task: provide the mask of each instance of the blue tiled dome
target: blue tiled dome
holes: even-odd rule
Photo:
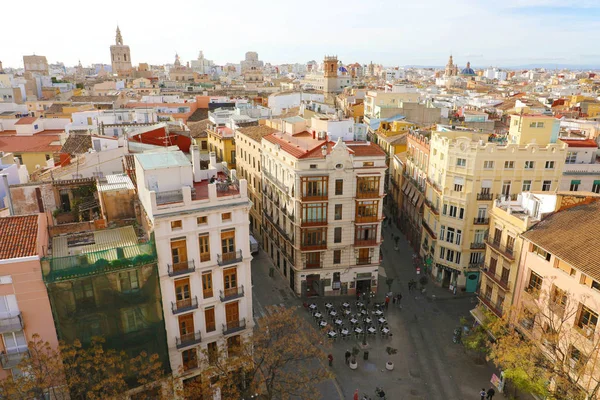
[[[467,62],[466,68],[465,68],[461,71],[461,75],[476,75],[473,69],[471,68],[470,63],[471,62]]]

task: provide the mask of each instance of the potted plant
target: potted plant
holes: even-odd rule
[[[387,348],[386,346],[386,351],[388,355],[392,355],[397,353],[397,349],[393,348],[388,346]],[[386,364],[386,370],[392,371],[394,368],[394,363],[391,361],[387,361]]]
[[[350,369],[354,369],[353,370],[357,369],[357,361],[356,357],[359,353],[360,351],[357,347],[353,347],[352,352],[352,353],[349,364]]]

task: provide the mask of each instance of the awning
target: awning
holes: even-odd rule
[[[418,200],[421,195],[417,190],[415,190],[415,194],[412,199],[413,206],[414,205],[416,205]]]
[[[424,196],[420,196],[416,207],[418,211],[420,209],[424,201]]]
[[[492,180],[484,179],[486,180],[482,180],[481,187],[484,188],[492,188]]]
[[[577,185],[581,184],[581,180],[571,180],[571,185]]]
[[[404,191],[407,186],[409,182],[409,181],[405,179],[401,189],[404,193]]]
[[[410,187],[410,191],[408,195],[409,200],[413,196],[416,189],[415,188],[415,187],[411,185]]]
[[[439,269],[442,269],[451,272],[455,272],[458,274],[456,275],[461,275],[461,271],[455,268],[450,267],[442,264],[436,263],[436,267]]]

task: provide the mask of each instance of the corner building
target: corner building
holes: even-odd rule
[[[380,262],[381,226],[384,191],[385,153],[377,146],[369,142],[345,142],[340,139],[335,143],[328,140],[327,135],[305,132],[294,134],[276,133],[262,137],[263,215],[263,245],[278,270],[288,281],[294,292],[304,297],[354,294],[358,291],[364,293],[376,290]]]

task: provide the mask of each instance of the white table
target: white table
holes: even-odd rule
[[[319,327],[324,327],[328,325],[326,321],[321,321],[319,325],[321,326]]]
[[[359,321],[357,319],[353,318],[349,321],[353,324],[355,324]]]
[[[368,324],[369,324],[373,321],[368,317],[363,320]]]
[[[341,330],[341,334],[344,335],[344,336],[349,334],[349,333],[348,329],[345,329],[345,328]]]
[[[384,314],[383,311],[379,310],[377,310],[374,312],[376,316],[382,316]]]
[[[343,325],[343,321],[341,319],[337,319],[336,321],[335,319],[335,324],[339,326]]]
[[[311,310],[315,310],[317,307],[318,306],[314,303],[313,303],[309,305],[309,307]]]
[[[337,335],[338,334],[334,331],[330,331],[329,330],[328,335],[331,338],[335,338]]]
[[[337,315],[337,311],[333,310],[331,311],[330,311],[329,315],[333,317],[336,317]]]
[[[379,318],[378,321],[380,324],[383,324],[387,322],[385,318]]]
[[[390,331],[387,327],[385,327],[382,329],[382,333],[386,335],[388,335]]]
[[[358,334],[364,333],[363,332],[362,328],[358,327],[356,328],[355,328],[354,332]]]
[[[376,331],[377,330],[373,327],[369,327],[367,330],[370,334],[374,334]]]
[[[344,315],[348,316],[349,315],[351,314],[351,310],[347,309],[345,310],[344,311]]]
[[[326,303],[325,306],[327,309],[330,309],[334,306],[330,303]]]
[[[350,304],[346,302],[345,302],[341,305],[345,308],[351,307],[350,306]]]
[[[317,312],[312,315],[316,318],[321,318],[322,316],[322,314],[318,312]]]

